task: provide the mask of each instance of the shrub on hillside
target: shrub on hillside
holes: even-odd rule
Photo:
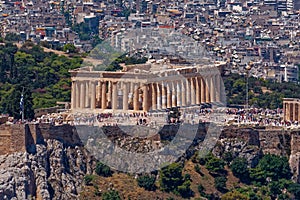
[[[100,176],[102,176],[107,177],[112,175],[112,172],[110,168],[106,165],[100,162],[97,162],[95,172]]]
[[[222,157],[224,161],[228,164],[232,161],[234,157],[233,158],[233,153],[231,152],[225,152]]]
[[[108,191],[102,194],[102,200],[121,200],[120,196],[118,191],[113,190],[109,190],[111,191]]]
[[[185,198],[192,196],[192,192],[190,188],[191,183],[190,182],[189,178],[191,177],[188,175],[185,176],[186,180],[182,175],[182,171],[183,167],[181,164],[177,163],[173,163],[161,169],[160,174],[160,179],[159,184],[160,182],[160,187],[162,191],[171,192],[178,194]]]
[[[182,172],[183,167],[178,163],[173,163],[163,168],[162,168],[160,172],[160,186],[162,191],[170,192],[171,190],[172,192],[176,191],[178,186],[182,185],[183,181]]]
[[[177,190],[180,195],[185,198],[187,198],[191,196],[192,196],[192,190],[190,188],[191,184],[189,180],[186,180],[182,185],[178,186],[178,189]]]
[[[209,171],[209,172],[214,173],[223,173],[224,171],[225,162],[222,160],[216,157],[213,157],[207,161],[205,165],[206,167]]]
[[[197,163],[194,167],[195,171],[200,174],[201,173],[201,169],[199,165]]]
[[[143,176],[139,176],[137,180],[139,187],[142,187],[146,189],[147,190],[152,191],[150,190],[155,190],[155,178],[154,176],[144,175]]]
[[[203,185],[201,184],[199,184],[197,188],[199,193],[200,193],[201,196],[205,195],[205,189]]]
[[[84,181],[85,185],[91,185],[91,183],[94,179],[94,176],[92,175],[87,175],[84,177]]]
[[[232,190],[234,191],[231,191],[223,195],[221,199],[224,200],[235,200],[239,199],[243,200],[247,200],[250,199],[246,196],[248,195],[243,194],[236,190]]]
[[[238,158],[234,159],[230,166],[230,167],[232,171],[235,176],[241,179],[246,178],[248,175],[248,163],[246,159],[244,158]]]
[[[217,190],[222,191],[225,189],[226,189],[226,181],[227,181],[226,177],[219,176],[221,177],[216,177],[214,183]]]

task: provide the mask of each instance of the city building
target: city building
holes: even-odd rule
[[[285,82],[293,82],[298,83],[299,79],[299,68],[298,66],[290,65],[282,65],[284,66],[280,66],[285,70],[283,70],[284,74],[283,78]]]

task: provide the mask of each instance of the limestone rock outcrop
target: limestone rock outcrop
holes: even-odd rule
[[[37,144],[35,147],[35,153],[21,152],[23,153],[12,153],[14,154],[0,156],[0,199],[30,199],[32,198],[44,200],[51,199],[76,199],[80,191],[82,184],[82,180],[86,173],[91,173],[93,162],[92,158],[88,156],[86,150],[82,147],[78,146],[72,147],[66,147],[61,141],[49,139],[51,140],[46,140],[45,144]]]

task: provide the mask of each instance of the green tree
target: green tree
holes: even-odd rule
[[[296,183],[292,183],[288,185],[287,190],[291,193],[293,194],[295,199],[300,199],[300,184]]]
[[[222,157],[223,157],[224,161],[228,164],[233,160],[233,156],[232,152],[225,152]]]
[[[218,176],[220,177],[216,177],[214,182],[216,189],[220,190],[218,191],[222,191],[227,188],[226,187],[227,178],[222,176]]]
[[[95,171],[98,175],[102,176],[107,177],[112,175],[112,172],[110,168],[106,165],[100,162],[98,162],[96,163],[96,167]]]
[[[201,196],[204,196],[205,194],[205,189],[203,185],[201,184],[199,184],[197,188],[199,193],[200,193]]]
[[[3,113],[7,113],[14,117],[16,119],[21,119],[21,110],[20,106],[21,94],[23,90],[22,86],[20,85],[16,85],[11,87],[9,92],[7,93],[6,94],[6,98],[3,98],[1,102],[2,106],[2,111]],[[25,119],[32,119],[34,118],[34,114],[33,110],[32,105],[31,88],[24,87],[23,101],[24,113]]]
[[[76,47],[72,44],[68,43],[69,44],[65,44],[63,47],[63,51],[67,53],[76,53],[77,51]]]
[[[20,35],[19,35],[15,33],[7,33],[5,37],[5,40],[11,42],[17,42],[21,40],[21,39]]]
[[[87,175],[84,177],[84,181],[85,185],[93,185],[91,184],[94,179],[94,176],[92,175]]]
[[[200,174],[202,174],[200,166],[197,164],[194,166],[195,171]]]
[[[81,58],[77,57],[71,59],[64,56],[59,56],[53,53],[47,53],[39,46],[34,44],[30,41],[26,41],[24,45],[19,49],[11,43],[5,43],[4,45],[0,45],[0,96],[0,113],[6,113],[16,118],[20,118],[20,108],[19,103],[23,86],[25,88],[24,95],[25,118],[34,118],[34,113],[33,108],[44,108],[56,105],[56,101],[70,101],[70,95],[71,83],[69,70],[80,67],[82,60]]]
[[[225,162],[222,160],[216,157],[213,157],[207,161],[205,165],[208,170],[212,173],[223,173],[224,171]]]
[[[242,179],[248,177],[248,163],[246,159],[245,158],[241,158],[237,157],[239,158],[235,158],[231,164],[230,167],[232,171],[235,176]]]
[[[177,192],[177,190],[178,186],[182,185],[183,182],[182,171],[183,168],[181,164],[177,163],[173,163],[163,168],[162,168],[160,172],[160,182],[159,180],[161,190],[164,191],[168,192],[172,191],[173,192]]]
[[[192,190],[190,189],[191,183],[189,180],[185,180],[187,181],[184,181],[182,185],[178,186],[177,190],[182,197],[187,198],[191,196],[192,196]]]
[[[118,191],[112,190],[105,192],[102,194],[102,200],[121,200],[121,198]]]
[[[143,176],[139,176],[137,180],[139,187],[142,187],[146,189],[147,190],[152,191],[150,190],[155,190],[155,178],[154,176],[144,175]]]
[[[268,155],[264,155],[262,159],[261,159],[256,167],[252,169],[250,169],[250,178],[255,181],[260,183],[265,184],[268,178],[272,179],[270,180],[272,181],[276,181],[280,179],[285,179],[289,180],[292,176],[287,157],[281,157],[276,155],[266,154]]]

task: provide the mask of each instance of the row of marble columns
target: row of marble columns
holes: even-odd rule
[[[289,121],[299,121],[300,117],[300,107],[299,102],[293,103],[295,102],[284,102],[284,120]]]
[[[120,109],[125,111],[129,110],[140,111],[159,110],[179,106],[186,106],[197,105],[204,103],[218,102],[222,101],[221,94],[221,77],[218,75],[212,75],[205,77],[193,77],[175,81],[164,81],[144,84],[142,83],[118,81],[73,81],[72,86],[72,96],[71,103],[72,109],[109,109],[116,110]]]

